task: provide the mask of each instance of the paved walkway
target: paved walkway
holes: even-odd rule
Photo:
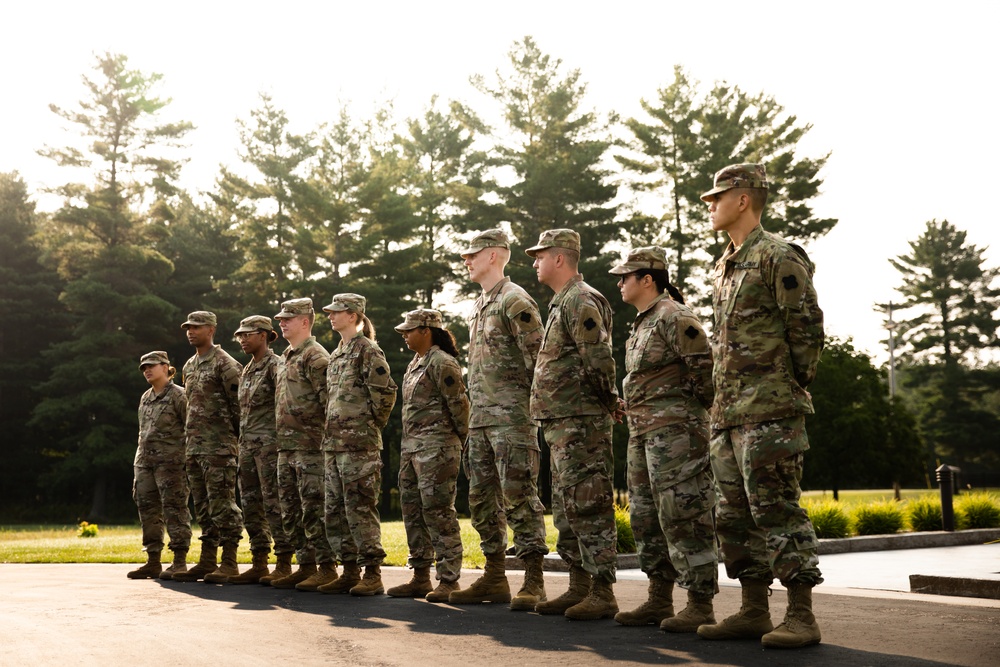
[[[625,628],[611,621],[571,622],[563,618],[511,612],[503,605],[457,607],[383,597],[366,599],[276,590],[259,586],[221,586],[192,583],[127,580],[128,565],[0,565],[0,665],[237,665],[348,665],[463,666],[482,664],[537,665],[821,665],[884,665],[893,667],[994,666],[1000,653],[1000,601],[906,593],[909,573],[995,576],[1000,567],[1000,547],[982,546],[831,555],[820,558],[827,582],[815,590],[815,608],[823,633],[823,644],[796,651],[763,650],[757,641],[709,642],[692,635],[667,635],[654,628]],[[646,581],[639,571],[622,571],[615,589],[621,608],[631,608],[645,599]],[[720,619],[739,608],[739,589],[723,577],[715,609]],[[553,597],[566,589],[567,576],[560,573],[546,573],[547,592]],[[386,585],[404,582],[410,574],[403,568],[384,568]],[[786,599],[780,585],[771,598],[772,614],[780,619]],[[478,573],[466,570],[461,582],[468,586]],[[511,573],[512,589],[521,585],[521,573]]]

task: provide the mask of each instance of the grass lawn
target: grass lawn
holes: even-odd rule
[[[895,499],[892,489],[882,490],[839,490],[839,502],[846,507],[864,504],[871,502]],[[902,489],[900,495],[902,500],[909,500],[928,495],[939,498],[939,491],[935,489]],[[834,499],[832,491],[803,491],[801,500],[810,500],[817,501]]]
[[[140,563],[146,561],[141,549],[141,532],[138,526],[100,525],[98,536],[89,538],[77,537],[77,526],[12,526],[0,526],[0,563]],[[382,523],[382,537],[383,547],[387,553],[386,565],[404,566],[408,552],[403,522],[395,521]],[[479,545],[479,538],[469,519],[460,519],[464,549],[463,567],[482,568],[485,560]],[[546,515],[547,542],[551,551],[555,551],[556,532],[552,524],[552,515]],[[240,563],[250,563],[252,559],[245,533],[237,556]],[[194,527],[191,552],[188,557],[188,562],[195,562],[198,557],[200,529]],[[164,550],[163,559],[170,559],[170,551]]]

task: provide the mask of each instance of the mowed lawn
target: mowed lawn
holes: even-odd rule
[[[78,526],[12,526],[0,526],[0,563],[140,563],[145,561],[141,541],[141,532],[138,525],[99,525],[97,537],[77,537]],[[383,547],[387,553],[386,565],[405,566],[408,552],[404,527],[401,521],[382,523],[382,537]],[[469,519],[460,519],[464,549],[463,567],[482,568],[485,560],[479,545],[479,538]],[[547,542],[551,551],[555,551],[556,534],[551,515],[546,515]],[[251,556],[245,532],[238,553],[239,563],[251,563]],[[196,562],[198,557],[200,528],[195,527],[188,562]],[[162,554],[165,561],[172,557],[168,549]]]

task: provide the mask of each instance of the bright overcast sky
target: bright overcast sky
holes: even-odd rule
[[[420,114],[433,93],[487,110],[491,105],[468,84],[469,75],[496,71],[514,41],[531,34],[543,51],[582,71],[592,109],[638,115],[638,102],[670,82],[675,63],[705,85],[724,80],[751,93],[766,92],[813,129],[800,146],[804,156],[831,152],[816,213],[841,220],[832,233],[808,248],[817,268],[816,281],[830,334],[854,337],[856,344],[883,359],[881,319],[871,304],[891,299],[899,278],[886,259],[906,252],[929,219],[946,219],[968,232],[971,244],[990,247],[989,264],[1000,264],[1000,220],[981,218],[983,202],[991,196],[1000,148],[996,120],[999,2],[747,2],[589,1],[422,2],[178,1],[168,3],[34,0],[5,7],[0,52],[4,123],[0,127],[0,171],[18,170],[33,190],[66,180],[36,149],[65,144],[61,121],[47,110],[50,102],[69,108],[85,96],[79,77],[92,72],[95,52],[125,53],[133,68],[165,75],[161,94],[174,98],[164,117],[196,124],[183,183],[192,190],[211,190],[219,165],[237,163],[235,118],[246,118],[265,90],[301,132],[333,117],[341,102],[350,102],[356,116],[367,117],[378,100],[393,99],[399,116]]]

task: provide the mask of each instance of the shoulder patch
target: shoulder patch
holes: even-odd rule
[[[783,277],[781,279],[783,285],[786,290],[793,290],[798,287],[798,281],[797,277],[793,273]]]
[[[775,288],[775,299],[778,307],[796,309],[801,307],[809,281],[809,277],[806,267],[798,262],[788,259],[784,259],[777,268]]]
[[[530,322],[532,318],[530,313],[526,311],[520,314],[519,318],[521,322],[526,323]]]
[[[684,333],[688,338],[693,339],[697,338],[699,334],[699,330],[692,325],[690,325],[685,329]]]
[[[378,366],[375,370],[375,372],[379,375],[383,375],[387,372],[385,368],[381,366]]]
[[[693,316],[683,316],[677,320],[676,348],[681,356],[702,355],[709,353],[709,345],[707,337],[699,322]]]
[[[449,387],[453,386],[455,384],[455,380],[453,376],[449,375],[447,376],[446,376],[444,380],[444,384]]]
[[[592,318],[587,318],[583,323],[584,328],[585,328],[589,331],[594,329],[597,325],[596,321]]]

